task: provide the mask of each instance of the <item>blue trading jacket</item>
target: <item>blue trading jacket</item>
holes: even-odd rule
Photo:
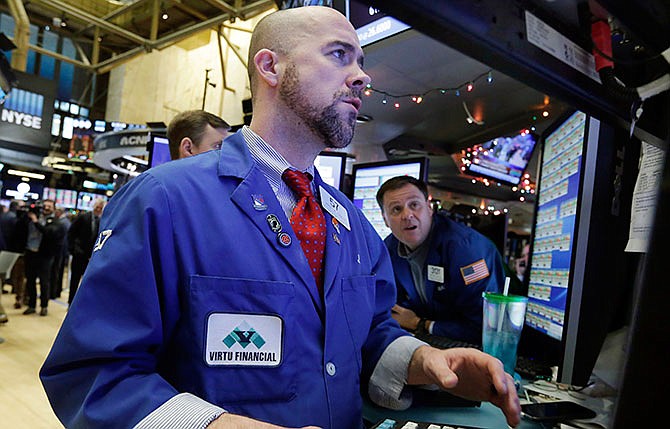
[[[442,213],[435,213],[433,217],[432,240],[426,262],[430,266],[443,267],[444,283],[427,280],[427,266],[423,271],[426,287],[427,304],[423,304],[414,286],[410,266],[407,260],[398,255],[398,240],[391,234],[384,240],[390,253],[398,291],[398,304],[411,309],[419,316],[434,321],[433,334],[481,345],[482,319],[482,292],[487,291],[500,292],[503,288],[505,276],[503,263],[500,253],[490,240],[473,229],[450,219]],[[486,262],[490,276],[466,285],[461,269],[482,259]]]
[[[371,373],[381,354],[392,341],[405,334],[389,314],[396,295],[388,252],[365,217],[340,192],[315,178],[347,211],[352,230],[334,225],[328,212],[325,275],[325,303],[320,303],[309,265],[281,207],[263,174],[256,168],[240,133],[226,140],[222,149],[156,167],[132,180],[113,197],[104,212],[99,239],[77,295],[40,373],[42,381],[55,412],[67,428],[129,428],[179,392],[189,392],[230,411],[291,428],[312,425],[328,428],[362,428],[360,385]],[[275,215],[292,244],[282,246],[276,222],[268,222],[267,215]],[[238,358],[254,364],[229,364]]]

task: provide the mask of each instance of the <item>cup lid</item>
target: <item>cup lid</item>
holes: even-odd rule
[[[491,302],[502,303],[523,302],[527,302],[528,298],[526,296],[514,295],[505,295],[501,293],[483,292],[482,295],[484,299]]]

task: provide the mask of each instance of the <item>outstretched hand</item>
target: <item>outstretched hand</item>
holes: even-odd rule
[[[500,408],[503,412],[509,425],[514,427],[519,424],[521,408],[512,377],[504,371],[502,363],[497,359],[476,349],[470,348],[457,348],[441,350],[428,346],[421,346],[414,353],[408,371],[408,384],[414,385],[425,384],[434,384],[451,393],[469,400],[478,401],[488,401]]]

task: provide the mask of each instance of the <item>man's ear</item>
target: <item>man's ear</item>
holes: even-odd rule
[[[257,73],[261,79],[265,81],[268,85],[273,87],[277,85],[279,80],[277,67],[277,57],[276,53],[268,49],[264,48],[257,52],[254,57],[254,65],[256,68]]]
[[[192,140],[188,137],[184,137],[181,141],[179,146],[179,150],[180,158],[190,157],[190,156],[194,155],[192,151],[193,149],[193,144]]]

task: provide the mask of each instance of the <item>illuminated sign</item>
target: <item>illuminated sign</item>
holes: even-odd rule
[[[12,96],[5,101],[2,112],[0,116],[1,121],[11,123],[38,130],[42,127],[42,116],[44,105],[44,96],[39,94],[16,88],[12,92]]]

